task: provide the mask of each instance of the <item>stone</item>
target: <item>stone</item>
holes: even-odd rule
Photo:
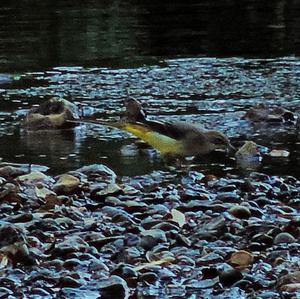
[[[251,216],[251,212],[250,211],[247,207],[240,205],[236,205],[232,207],[227,211],[231,214],[237,218],[242,219],[247,219]]]
[[[274,244],[288,243],[292,243],[296,241],[296,239],[290,234],[286,232],[282,232],[278,234],[274,239]]]
[[[21,126],[26,129],[31,131],[59,129],[66,128],[74,126],[74,123],[68,122],[68,120],[74,120],[79,119],[79,115],[78,110],[76,105],[64,99],[55,97],[44,102],[40,105],[30,110],[23,121],[21,122]]]
[[[68,174],[64,174],[60,176],[59,177],[58,181],[54,184],[53,189],[57,194],[69,194],[74,192],[79,189],[80,181],[77,177]]]

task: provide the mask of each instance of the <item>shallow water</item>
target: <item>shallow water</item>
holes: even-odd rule
[[[240,145],[246,140],[252,140],[271,149],[286,149],[291,153],[289,161],[270,161],[263,163],[258,170],[271,174],[287,174],[299,177],[300,143],[297,138],[294,125],[279,125],[255,126],[241,118],[251,106],[261,103],[272,105],[281,105],[295,113],[299,113],[300,92],[298,80],[300,72],[300,60],[294,56],[270,59],[216,58],[202,58],[163,60],[155,65],[124,69],[70,67],[57,67],[45,72],[27,73],[18,78],[7,77],[0,87],[0,116],[1,120],[0,133],[0,157],[10,162],[42,164],[50,167],[53,173],[59,173],[92,163],[104,163],[113,168],[119,175],[132,175],[148,173],[153,170],[167,168],[160,156],[133,152],[125,146],[133,143],[134,139],[128,134],[101,126],[81,125],[72,130],[49,132],[23,132],[18,125],[30,107],[54,95],[63,97],[72,101],[78,105],[83,116],[93,116],[104,119],[117,119],[123,109],[123,101],[130,96],[142,100],[149,118],[165,120],[184,120],[200,123],[204,128],[221,130],[230,137],[235,145]],[[203,157],[193,167],[198,170],[219,175],[226,173],[240,173],[234,160],[219,154],[212,157]]]

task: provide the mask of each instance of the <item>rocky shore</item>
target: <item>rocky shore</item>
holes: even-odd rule
[[[299,237],[300,181],[290,176],[282,177],[253,172],[246,178],[232,175],[220,178],[195,171],[169,172],[154,172],[148,175],[132,177],[120,177],[105,165],[93,164],[55,177],[48,175],[43,167],[5,166],[0,167],[0,211],[1,215],[0,230],[0,298],[212,298],[294,298],[300,291],[299,252],[300,246]]]

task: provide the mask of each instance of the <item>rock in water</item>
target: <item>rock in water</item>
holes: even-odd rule
[[[57,129],[61,129],[73,126],[75,125],[66,121],[70,120],[74,120],[79,119],[79,114],[76,105],[64,99],[55,97],[41,104],[39,107],[31,109],[22,123],[22,127],[30,131],[46,130]]]
[[[278,123],[288,121],[293,121],[295,117],[294,118],[294,114],[290,111],[286,109],[279,106],[269,107],[263,104],[259,104],[259,105],[250,108],[245,115],[244,118],[248,119],[253,122],[272,122],[272,123],[276,122]]]

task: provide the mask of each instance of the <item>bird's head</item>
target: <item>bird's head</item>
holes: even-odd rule
[[[227,136],[224,134],[220,132],[216,131],[207,131],[206,134],[207,141],[209,142],[210,150],[214,150],[219,149],[225,150],[229,153],[231,154],[235,152],[236,151],[235,147],[231,144]]]

